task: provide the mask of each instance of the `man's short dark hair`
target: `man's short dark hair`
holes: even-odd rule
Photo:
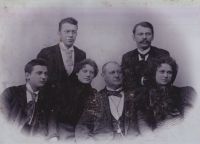
[[[94,77],[96,77],[98,73],[99,69],[98,71],[98,67],[96,63],[96,62],[90,59],[85,59],[81,61],[77,63],[76,62],[74,69],[75,73],[78,73],[83,67],[84,69],[84,66],[88,64],[89,65],[93,67],[94,71]]]
[[[31,73],[33,71],[33,67],[37,65],[44,66],[48,67],[47,66],[46,61],[44,59],[38,58],[39,59],[34,59],[29,62],[25,65],[25,74],[26,72]]]
[[[78,28],[78,21],[75,19],[71,17],[67,17],[69,18],[62,19],[59,24],[59,31],[61,31],[62,24],[67,23],[71,23],[69,24],[76,25]]]
[[[136,30],[137,27],[140,26],[150,28],[152,32],[153,35],[154,33],[153,25],[151,23],[147,22],[141,22],[137,24],[136,24],[133,29],[133,34],[135,34]]]

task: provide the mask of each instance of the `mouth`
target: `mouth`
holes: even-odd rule
[[[45,84],[45,81],[38,81],[42,84]]]
[[[167,79],[162,79],[163,82],[167,82]]]
[[[116,82],[120,82],[122,80],[118,79],[113,80]]]
[[[90,81],[90,78],[85,78],[86,81]]]
[[[147,41],[144,41],[140,43],[147,44],[149,43]]]
[[[73,42],[73,39],[67,39],[68,42]]]

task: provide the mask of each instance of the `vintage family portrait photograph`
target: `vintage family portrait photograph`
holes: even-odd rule
[[[199,98],[200,88],[200,8],[200,0],[194,0],[116,0],[73,0],[32,0],[28,1],[22,0],[1,0],[0,5],[0,123],[1,128],[0,135],[0,143],[9,144],[78,143],[107,143],[166,144],[198,144],[200,140],[200,102]]]

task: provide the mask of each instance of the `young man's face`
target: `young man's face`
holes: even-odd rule
[[[143,27],[139,25],[139,26],[136,27],[136,30],[134,35],[133,33],[133,38],[136,42],[137,46],[137,48],[144,50],[150,47],[151,45],[151,43],[154,37],[151,29],[147,27]]]
[[[73,45],[76,39],[78,27],[75,25],[69,23],[65,23],[61,25],[61,29],[62,30],[58,31],[58,33],[60,36],[61,41],[69,48]]]
[[[35,67],[34,65],[31,73],[26,72],[26,79],[29,84],[30,84],[33,89],[37,89],[44,86],[47,80],[48,75],[46,74],[48,73],[47,68],[46,66],[36,65]]]

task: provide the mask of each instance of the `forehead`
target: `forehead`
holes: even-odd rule
[[[172,71],[172,67],[168,64],[161,64],[161,66],[157,68],[157,70],[161,70]]]
[[[110,63],[106,65],[105,67],[105,71],[108,73],[108,72],[117,71],[121,71],[121,68],[118,64],[114,63]]]
[[[93,70],[95,69],[91,66],[92,65],[87,64],[85,65],[84,65],[82,69]]]
[[[63,23],[61,26],[61,30],[77,30],[79,28],[77,26],[69,23]]]
[[[136,33],[147,32],[153,33],[152,32],[152,30],[148,27],[144,27],[140,25],[136,27]]]
[[[36,65],[37,66],[33,66],[32,72],[39,72],[37,71],[47,72],[48,71],[46,66]]]

